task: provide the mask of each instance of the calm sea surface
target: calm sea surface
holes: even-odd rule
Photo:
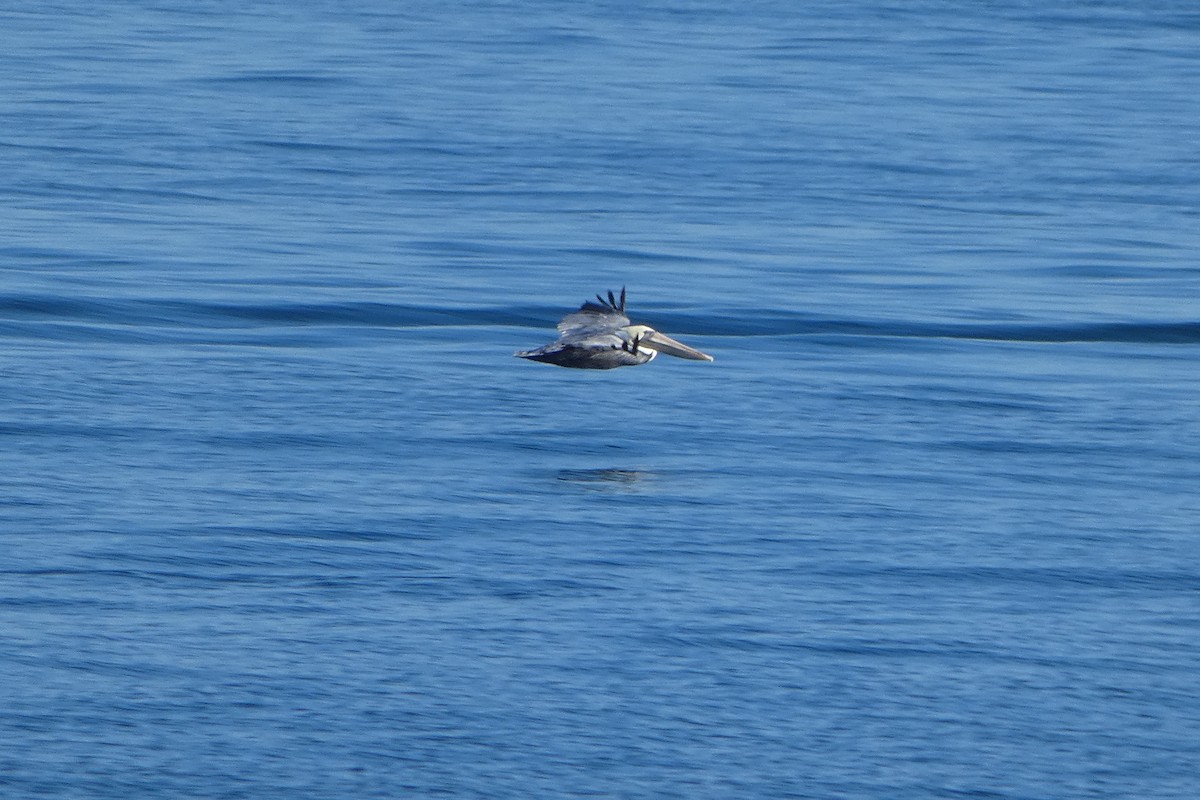
[[[0,10],[0,787],[3,798],[1054,798],[1195,798],[1200,768],[1200,9],[1187,2],[601,2],[201,2],[51,3],[15,0]],[[662,358],[645,367],[593,374],[511,358],[554,337],[554,322],[589,296],[625,285],[632,315],[716,356],[712,365]]]

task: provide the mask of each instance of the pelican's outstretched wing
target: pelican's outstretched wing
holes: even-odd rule
[[[587,369],[605,369],[643,364],[654,359],[657,353],[654,349],[641,346],[642,338],[639,334],[630,338],[626,331],[616,328],[609,330],[600,330],[592,328],[563,333],[557,341],[534,350],[516,352],[517,357],[568,367]],[[609,308],[619,310],[620,306],[614,302]]]
[[[557,328],[560,334],[560,341],[580,339],[600,334],[611,333],[631,324],[625,313],[626,290],[623,286],[619,298],[609,291],[606,299],[597,294],[598,304],[587,300],[578,311],[567,315],[558,323]]]

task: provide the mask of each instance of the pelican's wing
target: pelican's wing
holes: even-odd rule
[[[605,369],[642,364],[653,359],[655,352],[649,349],[635,350],[620,333],[586,334],[576,338],[565,335],[557,341],[532,351],[517,352],[515,356],[567,367],[590,369]]]
[[[606,299],[597,294],[598,303],[586,301],[579,310],[564,317],[557,326],[561,339],[580,339],[600,334],[611,333],[630,324],[630,320],[624,313],[626,293],[623,287],[618,299],[610,290]]]

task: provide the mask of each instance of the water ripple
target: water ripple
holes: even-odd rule
[[[240,329],[326,326],[396,328],[460,327],[511,327],[551,329],[563,310],[559,308],[526,306],[480,308],[398,304],[370,301],[317,303],[291,302],[247,304],[202,302],[173,299],[150,300],[57,297],[48,295],[0,295],[0,336],[62,339],[63,331],[47,323],[85,326],[70,338],[85,337],[87,325],[104,328],[104,336],[114,335],[111,327],[125,328],[136,339],[153,338],[154,329]],[[1098,342],[1149,344],[1200,344],[1200,320],[1071,322],[975,323],[837,319],[771,309],[738,314],[696,314],[670,312],[647,315],[646,320],[674,333],[698,336],[733,337],[830,336],[886,338],[951,339],[1045,343]]]

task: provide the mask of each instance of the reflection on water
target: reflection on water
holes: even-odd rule
[[[655,473],[647,471],[614,468],[604,469],[568,469],[560,470],[557,475],[558,480],[566,482],[586,485],[596,489],[630,487],[640,483],[655,476]]]

